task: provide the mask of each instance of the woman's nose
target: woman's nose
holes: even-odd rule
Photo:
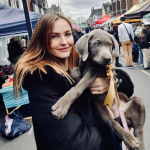
[[[67,44],[67,42],[65,38],[66,37],[61,37],[60,45],[61,44]]]

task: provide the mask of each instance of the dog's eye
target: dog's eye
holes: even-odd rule
[[[94,45],[99,46],[99,43],[97,42],[95,43],[94,44]]]
[[[109,43],[109,46],[112,46],[112,43]]]

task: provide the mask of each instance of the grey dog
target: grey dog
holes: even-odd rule
[[[83,92],[86,89],[94,82],[97,77],[106,77],[106,65],[111,64],[112,56],[119,56],[119,49],[118,44],[114,37],[103,30],[97,29],[81,37],[79,41],[76,44],[76,48],[77,52],[81,55],[79,66],[74,68],[71,72],[71,76],[79,83],[75,87],[71,88],[64,96],[60,98],[54,106],[52,106],[52,110],[53,115],[57,117],[58,119],[63,118],[66,114],[70,106]],[[145,150],[144,146],[143,137],[143,128],[145,121],[145,108],[143,102],[141,98],[137,96],[131,97],[133,98],[128,99],[126,95],[122,93],[119,94],[121,105],[129,128],[134,128],[134,136],[124,130],[120,124],[120,119],[115,103],[111,110],[107,107],[102,105],[105,99],[107,94],[107,92],[103,94],[91,95],[94,101],[97,112],[100,117],[110,125],[115,134],[123,140],[128,148],[132,150]],[[114,53],[111,52],[114,47]]]

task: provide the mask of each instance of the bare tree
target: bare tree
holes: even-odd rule
[[[80,24],[81,24],[81,23],[86,21],[85,17],[81,16],[82,17],[76,17],[77,23]]]

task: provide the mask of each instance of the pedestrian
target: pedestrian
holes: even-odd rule
[[[120,50],[120,44],[118,34],[118,25],[113,25],[113,30],[108,31],[108,33],[109,33],[114,36],[117,41],[119,45],[119,52]],[[122,64],[119,63],[119,56],[117,57],[115,57],[115,62],[116,60],[115,65],[117,67],[122,67]]]
[[[108,31],[107,25],[104,27],[104,31]]]
[[[17,64],[15,69],[14,82],[14,91],[17,96],[21,90],[21,87],[28,91],[29,100],[31,105],[33,126],[37,148],[39,150],[82,150],[86,148],[88,150],[121,150],[120,142],[121,140],[116,136],[114,134],[108,124],[101,122],[97,118],[93,112],[93,108],[92,106],[93,102],[88,95],[87,96],[85,91],[71,106],[65,118],[58,120],[52,115],[51,108],[58,100],[61,97],[77,83],[70,84],[71,79],[70,74],[71,69],[77,65],[79,58],[79,54],[75,50],[72,32],[72,24],[63,14],[54,12],[56,13],[47,14],[40,19],[37,24],[33,34],[30,42],[26,50],[19,60]],[[133,94],[133,84],[127,74],[123,71],[118,69],[116,76],[118,80],[122,79],[122,82],[118,88],[118,91],[126,92],[129,97]],[[108,91],[108,84],[106,78],[97,78],[95,82],[90,86],[90,90],[92,94],[101,94]],[[126,83],[125,87],[122,83]]]
[[[143,63],[143,52],[142,51],[140,41],[141,43],[140,39],[142,31],[142,29],[144,25],[144,24],[142,21],[137,28],[135,32],[135,41],[137,44],[137,48],[138,46],[139,52],[140,61],[142,68],[144,66]]]
[[[148,42],[150,42],[150,25],[147,25],[147,32]],[[150,43],[149,44],[150,46]]]
[[[11,64],[16,64],[19,58],[23,53],[24,51],[22,47],[20,45],[18,41],[14,41],[11,46],[10,52],[11,50],[10,57],[11,59],[10,60]]]
[[[136,42],[132,42],[132,58],[134,63],[138,63],[139,54],[137,44]],[[139,25],[138,21],[137,23],[134,23],[133,34],[134,32],[134,41],[137,41],[138,39],[135,35],[135,33],[137,29],[137,28]]]
[[[149,69],[150,55],[149,42],[148,41],[147,30],[144,26],[142,29],[141,39],[140,37],[141,43],[141,47],[143,54],[144,64],[144,68],[145,70]]]
[[[126,63],[127,68],[131,68],[131,69],[133,68],[132,61],[132,43],[130,37],[131,34],[131,38],[134,39],[134,37],[133,30],[131,25],[127,23],[125,23],[125,17],[121,17],[120,19],[121,23],[118,28],[119,41],[120,41],[123,48],[125,57]]]
[[[77,28],[77,29],[78,30],[74,31],[73,36],[74,40],[74,44],[76,44],[76,43],[84,34],[83,32],[82,34],[82,29],[81,28]]]
[[[137,28],[139,25],[139,23],[137,22],[135,23],[134,24],[133,32],[135,36],[135,32]]]
[[[12,56],[11,52],[12,54],[11,49],[12,44],[15,40],[16,39],[12,38],[11,37],[10,42],[11,43],[7,44],[8,54],[9,52],[9,58],[8,58],[10,62],[12,60],[11,56],[12,58]]]
[[[86,34],[92,31],[92,29],[89,23],[88,26],[85,30]]]

